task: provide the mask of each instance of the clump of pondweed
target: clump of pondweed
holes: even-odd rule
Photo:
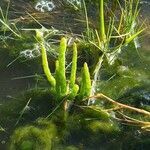
[[[83,145],[83,149],[89,148],[94,149],[96,143],[98,146],[99,147],[104,141],[104,139],[108,141],[107,142],[112,140],[113,137],[119,133],[120,133],[120,130],[117,123],[116,125],[113,121],[109,120],[111,118],[105,118],[105,122],[103,119],[100,118],[102,117],[100,113],[97,112],[97,116],[96,116],[94,111],[91,109],[90,113],[92,114],[90,116],[89,113],[83,112],[87,110],[87,108],[86,108],[82,111],[81,109],[79,115],[77,111],[76,114],[72,115],[69,116],[66,122],[66,129],[65,133],[63,137],[64,144],[68,143],[66,144],[70,145],[72,144],[75,145]],[[67,132],[69,133],[66,133]]]
[[[29,149],[27,150],[34,149],[39,150],[43,149],[44,150],[48,150],[52,148],[53,142],[54,141],[57,139],[57,133],[56,126],[51,122],[45,119],[40,119],[36,121],[34,125],[27,126],[18,128],[14,133],[11,138],[11,143],[9,149],[11,150],[22,149],[20,150]]]
[[[23,127],[20,127],[16,129],[11,137],[11,142],[9,146],[9,149],[12,150],[20,149],[21,150],[25,150],[25,149],[29,150],[33,149],[38,150],[45,149],[43,150],[56,149],[64,149],[68,150],[72,149],[76,150],[79,149],[74,146],[72,146],[62,145],[62,138],[58,128],[53,122],[48,120],[44,118],[39,118],[39,119],[35,121],[32,125],[28,125]],[[60,128],[62,129],[63,128],[59,126],[59,128]],[[64,137],[63,138],[64,140]]]

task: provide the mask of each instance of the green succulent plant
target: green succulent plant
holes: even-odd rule
[[[48,61],[47,58],[46,49],[44,45],[44,38],[42,33],[40,30],[36,30],[36,36],[40,44],[42,57],[42,62],[43,70],[51,87],[56,95],[57,99],[57,100],[61,100],[63,97],[67,96],[69,100],[73,100],[76,97],[81,100],[85,97],[86,97],[90,96],[91,86],[91,82],[90,75],[87,63],[85,61],[81,76],[81,81],[80,85],[77,85],[75,81],[76,81],[77,62],[77,45],[75,42],[73,45],[72,67],[71,68],[70,80],[67,82],[66,75],[65,63],[66,64],[65,58],[66,60],[65,56],[67,48],[67,39],[64,37],[61,39],[60,44],[58,60],[56,60],[56,64],[55,75],[53,76],[48,65]]]

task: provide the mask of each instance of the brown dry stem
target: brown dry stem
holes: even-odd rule
[[[119,111],[119,110],[124,109],[129,110],[133,112],[137,112],[139,113],[147,116],[150,117],[150,112],[147,111],[142,109],[137,108],[124,104],[118,102],[112,99],[101,93],[98,94],[90,97],[89,98],[91,101],[94,97],[94,101],[96,97],[96,100],[100,100],[101,99],[106,100],[111,103],[115,105],[115,107],[108,109],[104,110],[108,112],[112,111],[116,111],[118,112],[120,116],[119,118],[115,116],[114,119],[118,120],[119,121],[124,124],[128,125],[137,126],[141,127],[141,129],[146,131],[150,131],[150,122],[146,121],[142,121],[137,119],[135,119],[124,114]],[[89,105],[88,107],[90,107]]]
[[[103,99],[108,101],[114,104],[115,105],[119,106],[118,107],[117,109],[128,109],[128,110],[137,112],[142,114],[147,115],[150,117],[150,112],[147,111],[142,109],[137,108],[124,104],[118,102],[108,97],[101,93],[90,97],[89,98],[89,99],[96,98],[97,98],[97,100],[101,98],[103,98]]]

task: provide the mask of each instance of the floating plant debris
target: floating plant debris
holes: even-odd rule
[[[33,59],[40,56],[41,54],[39,48],[38,44],[37,46],[36,44],[35,48],[31,49],[25,49],[27,50],[20,51],[20,56],[18,57],[23,57],[27,59]]]
[[[39,0],[35,6],[35,8],[37,11],[44,12],[48,11],[49,12],[53,11],[54,7],[55,9],[55,3],[54,5],[53,1],[40,0],[40,2]]]

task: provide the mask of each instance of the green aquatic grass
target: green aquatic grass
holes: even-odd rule
[[[85,8],[85,16],[86,20],[87,32],[89,34],[86,34],[88,42],[93,45],[105,55],[105,59],[107,57],[108,63],[111,62],[110,64],[117,58],[119,53],[121,52],[123,48],[133,41],[138,35],[142,33],[144,29],[141,27],[138,28],[137,22],[138,22],[139,7],[139,0],[128,0],[130,1],[125,0],[123,5],[119,3],[121,2],[117,1],[117,8],[118,8],[117,12],[109,10],[106,9],[107,3],[106,1],[102,0],[100,0],[99,3],[99,24],[97,28],[92,30],[89,26],[89,21],[87,17],[87,11]],[[106,16],[108,18],[105,18],[105,14],[104,12],[108,12],[106,11],[111,11],[112,16]],[[88,31],[92,31],[93,36],[91,36]],[[109,61],[112,57],[114,57],[113,61]],[[93,37],[94,37],[96,38],[94,40]]]
[[[137,19],[139,12],[139,0],[128,0],[130,1],[125,0],[123,5],[122,3],[122,6],[118,0],[117,3],[117,11],[112,12],[112,10],[110,10],[112,15],[108,16],[105,16],[105,12],[107,12],[107,2],[103,0],[99,0],[99,14],[98,19],[99,17],[99,23],[97,29],[93,30],[93,31],[92,34],[94,35],[95,39],[88,34],[84,35],[87,36],[87,43],[89,43],[95,47],[95,48],[101,52],[101,55],[97,54],[96,58],[97,57],[99,57],[98,62],[96,62],[96,64],[94,68],[94,79],[92,83],[92,87],[92,91],[94,91],[93,89],[96,88],[96,84],[99,74],[101,68],[104,64],[104,62],[107,62],[109,66],[112,66],[118,58],[118,57],[124,48],[125,47],[129,44],[142,33],[144,29],[140,26],[138,30]],[[87,24],[89,24],[86,13],[87,14],[88,13],[86,9],[85,13],[86,23]],[[89,33],[88,31],[92,31],[89,27],[90,26],[86,25],[88,28],[87,27],[87,33]],[[95,93],[91,92],[91,95]]]
[[[90,36],[90,32],[89,21],[87,11],[85,0],[83,0],[83,4],[85,16],[86,24],[86,33],[89,38]]]
[[[99,32],[101,33],[99,33],[100,35],[101,42],[102,40],[105,44],[106,38],[105,29],[105,25],[104,12],[104,0],[100,0],[100,9],[99,13],[100,21],[100,28],[99,26],[100,30]]]
[[[18,29],[15,24],[10,22],[8,18],[8,14],[10,5],[10,2],[8,2],[8,3],[5,14],[4,13],[4,12],[0,6],[0,15],[1,15],[0,19],[1,27],[0,25],[0,30],[4,32],[4,36],[7,31],[11,31],[16,37],[21,38],[22,38],[22,37]],[[14,25],[13,26],[13,27],[10,26]]]

